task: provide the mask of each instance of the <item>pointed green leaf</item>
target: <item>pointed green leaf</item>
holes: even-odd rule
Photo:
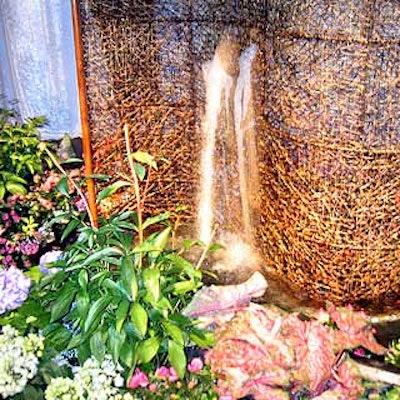
[[[148,316],[146,310],[142,307],[140,303],[134,303],[132,307],[130,312],[131,320],[135,328],[142,337],[146,336],[148,324]]]
[[[158,351],[160,346],[160,342],[159,338],[155,337],[152,337],[140,343],[138,347],[137,354],[138,362],[141,363],[147,363],[151,361],[156,355]]]
[[[64,229],[61,237],[61,241],[64,241],[72,232],[76,230],[76,229],[81,223],[82,222],[76,219],[72,219]]]
[[[114,362],[118,362],[118,361],[120,357],[120,351],[126,339],[126,334],[124,331],[118,332],[112,325],[108,330],[109,341],[108,344],[110,354],[114,357],[113,358]]]
[[[88,282],[88,272],[84,269],[82,269],[79,273],[78,278],[78,282],[80,286],[82,289],[86,289]]]
[[[3,199],[6,191],[4,184],[1,181],[0,183],[0,199]]]
[[[168,340],[168,357],[171,364],[174,368],[179,378],[183,379],[187,363],[183,345],[180,344],[172,340]]]
[[[158,268],[149,268],[144,270],[143,271],[143,281],[144,285],[147,290],[147,292],[151,295],[152,301],[156,303],[159,299],[160,295],[160,272]]]
[[[177,326],[167,321],[163,323],[166,332],[174,341],[182,346],[184,346],[184,335],[182,330]]]
[[[129,257],[123,257],[121,263],[121,268],[120,270],[121,274],[121,278],[122,284],[124,288],[130,295],[133,301],[135,301],[137,296],[138,289],[138,285],[136,275],[134,269],[134,265],[132,259]]]
[[[154,241],[153,243],[158,250],[154,251],[150,253],[150,256],[154,258],[158,257],[160,254],[165,248],[169,240],[171,231],[171,227],[168,227],[155,236]]]
[[[84,332],[88,332],[95,326],[97,326],[102,315],[108,305],[111,301],[112,300],[112,296],[108,295],[105,296],[100,298],[93,303],[89,310],[84,326]]]
[[[170,214],[169,212],[165,212],[163,213],[162,213],[153,217],[150,217],[146,219],[143,223],[143,229],[145,229],[150,226],[166,220],[170,218]]]
[[[192,291],[198,287],[201,283],[197,283],[192,279],[189,280],[177,282],[173,284],[173,293],[176,295],[181,295],[189,292]]]
[[[125,321],[129,313],[130,303],[128,300],[123,299],[120,303],[117,309],[116,314],[116,331],[119,332],[121,331]]]
[[[136,362],[136,350],[137,344],[135,343],[136,344],[131,343],[129,340],[124,342],[121,348],[120,353],[120,358],[124,364],[126,364],[129,368],[133,368]]]
[[[134,163],[134,166],[135,172],[137,175],[140,181],[143,181],[145,177],[146,173],[146,168],[142,165],[138,163]]]
[[[115,247],[108,247],[98,251],[97,251],[92,254],[86,259],[82,265],[85,266],[89,265],[99,260],[104,259],[104,257],[115,256],[122,256],[123,252],[119,248]]]
[[[58,191],[68,198],[70,197],[69,190],[68,182],[68,178],[66,176],[62,176],[58,183],[56,187]]]
[[[64,289],[54,303],[51,309],[51,322],[57,321],[61,318],[68,312],[75,297],[77,291],[77,287],[73,287],[69,287]]]
[[[106,353],[106,347],[103,341],[102,337],[102,333],[100,331],[93,333],[95,334],[91,336],[90,341],[90,347],[91,353],[97,360],[101,362],[103,360]]]
[[[157,165],[153,156],[145,152],[141,151],[137,151],[133,153],[132,154],[133,159],[134,159],[140,163],[147,165],[151,167],[156,170],[157,170]]]
[[[90,301],[89,294],[83,289],[81,289],[78,293],[76,297],[76,303],[75,305],[79,315],[83,321],[86,317],[89,310],[90,305]]]
[[[119,190],[120,188],[133,185],[130,182],[126,181],[117,181],[112,184],[104,189],[98,194],[96,201],[98,205],[104,199],[110,196]]]
[[[27,190],[22,184],[11,181],[9,181],[5,183],[5,186],[8,191],[13,194],[18,194],[25,195],[27,192]]]
[[[208,332],[198,330],[200,331],[196,333],[192,331],[189,335],[191,341],[197,345],[202,348],[211,347],[215,345],[215,337],[213,332]]]

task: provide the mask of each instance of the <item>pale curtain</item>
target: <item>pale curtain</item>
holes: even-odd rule
[[[48,120],[48,125],[41,130],[42,139],[60,139],[66,132],[72,137],[80,136],[80,125],[73,38],[71,8],[69,0],[0,0],[0,95],[4,94],[3,106],[11,101],[16,100],[16,107],[23,118],[44,115]]]

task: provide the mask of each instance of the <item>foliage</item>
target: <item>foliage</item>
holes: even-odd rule
[[[28,119],[22,123],[18,121],[17,116],[15,111],[6,109],[0,109],[0,199],[4,198],[6,194],[26,194],[27,192],[29,177],[35,174],[43,172],[43,160],[50,162],[48,158],[44,155],[40,145],[40,135],[38,128],[45,124],[46,120],[42,117]]]
[[[107,220],[100,219],[98,227],[85,225],[79,227],[77,240],[65,250],[63,259],[53,264],[62,271],[43,279],[39,292],[44,294],[40,300],[44,308],[51,309],[50,322],[44,332],[51,332],[54,347],[77,348],[79,361],[83,362],[92,355],[101,360],[106,353],[112,354],[114,360],[131,369],[136,365],[149,363],[156,359],[168,359],[182,378],[186,367],[185,346],[191,341],[201,345],[209,345],[211,335],[197,328],[192,320],[181,315],[179,311],[185,306],[190,297],[201,285],[202,273],[176,251],[167,247],[172,228],[168,225],[169,212],[140,221],[138,212],[127,212],[111,217]],[[99,194],[99,200],[112,193],[127,182],[118,181]],[[163,227],[144,238],[144,231],[156,225]],[[152,165],[153,160],[140,153],[140,160]]]
[[[217,390],[222,395],[231,395],[237,398],[246,395],[252,395],[259,399],[288,399],[295,395],[302,394],[312,398],[326,392],[326,398],[345,398],[349,400],[358,400],[364,389],[356,365],[346,357],[346,351],[361,346],[377,354],[384,354],[385,348],[377,343],[368,324],[365,313],[353,311],[349,308],[338,309],[329,304],[327,311],[321,312],[317,319],[303,320],[296,313],[288,314],[274,306],[264,307],[254,305],[236,315],[232,321],[220,328],[216,333],[217,339],[216,345],[208,352],[206,359],[211,367],[211,371],[223,379],[219,380]]]
[[[69,218],[81,219],[85,217],[80,199],[77,195],[72,185],[66,186],[62,175],[51,170],[47,170],[43,175],[35,174],[29,187],[29,191],[26,195],[18,194],[9,196],[4,200],[0,199],[0,231],[1,235],[0,242],[0,262],[5,269],[14,266],[22,269],[26,269],[38,264],[40,256],[51,247],[62,248],[60,240],[62,236],[61,232]],[[75,179],[80,179],[81,170],[72,170],[67,173]],[[60,192],[59,188],[63,188],[68,197]]]
[[[117,181],[98,194],[99,202],[123,186],[132,185],[138,198],[136,212],[130,211],[104,219],[100,219],[97,227],[92,219],[87,224],[78,214],[65,212],[52,220],[68,219],[62,238],[73,232],[77,232],[76,240],[65,249],[60,260],[52,263],[53,269],[32,287],[29,298],[18,310],[3,317],[3,321],[23,329],[34,327],[43,331],[48,346],[58,351],[75,348],[80,365],[92,357],[101,362],[106,354],[110,354],[115,362],[124,366],[126,376],[138,365],[144,365],[168,361],[175,369],[179,377],[183,378],[187,362],[184,347],[192,342],[202,346],[211,345],[213,335],[198,328],[193,320],[180,314],[180,310],[185,306],[195,291],[201,286],[202,272],[185,259],[180,251],[168,247],[172,229],[169,222],[169,212],[143,220],[142,206],[143,202],[140,196],[140,181],[145,179],[146,167],[157,168],[154,159],[145,153],[139,152],[131,154],[128,149],[128,155],[132,169],[132,180]],[[46,150],[55,165],[62,169],[50,152]],[[67,191],[58,183],[59,190],[68,196]],[[66,178],[65,183],[72,181]]]

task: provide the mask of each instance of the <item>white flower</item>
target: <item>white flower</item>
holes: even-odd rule
[[[7,325],[2,328],[0,336],[0,397],[5,398],[12,396],[23,391],[28,381],[32,379],[37,374],[39,361],[43,351],[43,338],[33,334],[30,334],[25,337],[19,335],[18,331]]]

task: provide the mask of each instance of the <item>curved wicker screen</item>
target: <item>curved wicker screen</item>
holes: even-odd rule
[[[263,246],[267,260],[301,290],[306,290],[315,299],[329,299],[338,303],[394,303],[399,299],[400,287],[399,231],[400,224],[400,3],[391,1],[275,1],[269,1],[269,17],[274,35],[270,40],[267,71],[265,114],[268,125],[265,146],[265,156],[261,174],[264,202],[261,235],[270,245]]]
[[[158,0],[80,0],[80,7],[94,171],[118,177],[129,171],[124,155],[122,125],[128,123],[134,147],[165,159],[148,183],[147,212],[153,213],[185,204],[189,206],[188,217],[194,216],[201,140],[201,117],[204,110],[204,89],[201,66],[211,58],[221,37],[228,33],[235,36],[243,47],[256,40],[259,47],[259,61],[255,69],[257,122],[259,134],[261,185],[261,223],[258,229],[258,243],[267,266],[288,280],[296,291],[306,292],[313,299],[356,304],[392,304],[399,300],[400,288],[399,234],[400,224],[400,80],[400,2],[379,0],[276,0],[260,1]],[[133,194],[126,192],[101,208],[102,214],[131,207]]]

